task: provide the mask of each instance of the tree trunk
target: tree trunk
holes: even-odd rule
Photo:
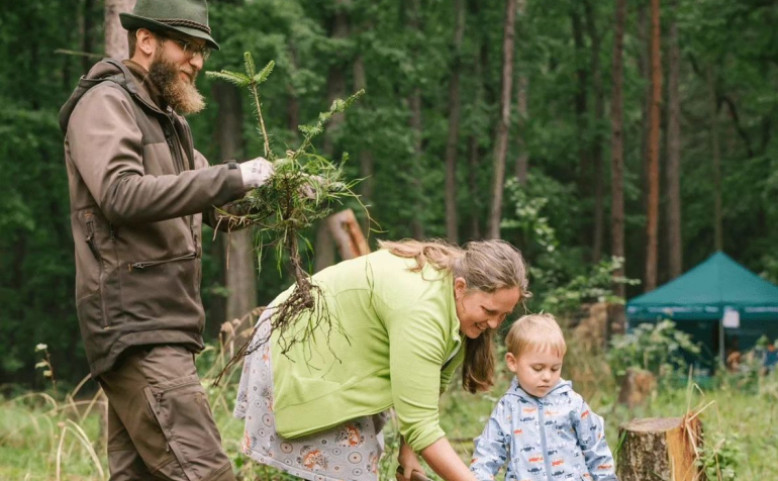
[[[361,149],[358,156],[360,171],[360,176],[363,180],[359,184],[359,193],[365,205],[372,205],[375,185],[374,176],[374,158],[372,152],[368,149]],[[367,90],[366,76],[363,56],[358,54],[354,62],[353,72],[354,80],[354,88],[356,92],[362,89]],[[369,217],[365,216],[362,224],[362,228],[368,235],[371,227]],[[365,109],[369,107],[369,99],[364,99],[362,104],[355,108]]]
[[[485,197],[483,191],[479,186],[478,178],[483,169],[481,158],[484,154],[479,144],[479,135],[486,134],[476,129],[469,134],[467,141],[467,186],[470,201],[468,207],[469,218],[468,223],[468,238],[476,240],[483,238],[483,225],[482,220],[487,217]],[[477,43],[473,49],[472,69],[473,73],[474,90],[472,94],[473,104],[477,106],[485,104],[485,87],[484,73],[487,69],[488,46],[483,36],[479,34],[475,38]],[[471,0],[468,2],[469,14],[475,24],[479,24],[481,20],[481,5],[478,0]]]
[[[710,65],[707,72],[707,81],[709,94],[710,122],[710,133],[712,156],[713,185],[714,189],[714,216],[713,220],[714,230],[714,246],[717,251],[723,250],[723,234],[721,178],[721,159],[719,139],[718,106],[715,77],[715,67]]]
[[[491,206],[489,217],[488,238],[495,239],[500,239],[500,225],[502,213],[502,204],[505,175],[505,161],[507,152],[508,136],[510,121],[510,105],[512,84],[516,9],[516,0],[506,0],[503,46],[503,56],[500,107],[500,115],[496,132],[495,141],[493,177]]]
[[[413,155],[413,160],[411,164],[411,172],[410,183],[414,205],[419,206],[424,204],[424,194],[421,180],[423,176],[422,151],[423,126],[422,113],[422,90],[418,85],[414,85],[407,99],[410,112],[409,125],[412,137]],[[421,36],[421,7],[420,0],[408,0],[407,22],[409,29],[414,32],[417,36]],[[424,209],[415,208],[411,220],[411,234],[414,239],[423,239],[425,235],[423,217]],[[412,43],[411,47],[414,64],[419,60],[415,58],[421,45]]]
[[[316,272],[335,263],[335,247],[328,230],[327,224],[322,220],[316,225],[316,237],[314,267]],[[335,99],[344,97],[345,91],[345,78],[344,74],[346,61],[344,58],[335,58],[329,70],[327,84],[327,107],[329,107]],[[334,15],[331,26],[331,37],[337,39],[345,39],[349,33],[348,19],[345,8],[349,0],[336,0]],[[336,148],[333,134],[337,132],[344,120],[344,113],[336,113],[330,119],[323,140],[323,153],[330,158],[334,156]]]
[[[680,58],[678,42],[678,31],[676,19],[672,18],[669,30],[668,96],[667,151],[666,181],[667,195],[667,237],[669,278],[674,279],[682,274],[682,249],[681,212],[680,179],[681,174],[680,161],[681,150],[680,129],[680,95],[679,90]],[[674,0],[672,8],[675,13],[678,7],[678,0]]]
[[[590,68],[592,80],[592,86],[594,97],[594,117],[593,121],[594,127],[591,145],[591,160],[593,171],[594,219],[592,246],[592,262],[600,262],[602,254],[604,232],[604,190],[603,167],[603,144],[605,140],[600,127],[604,119],[605,100],[600,59],[601,37],[597,28],[595,14],[591,0],[584,0],[586,29],[591,42],[590,51]]]
[[[702,446],[702,425],[697,415],[691,413],[681,418],[655,418],[637,419],[619,427],[619,439],[623,439],[620,451],[617,473],[621,481],[644,481],[654,479],[681,481],[704,481],[706,477],[698,465],[698,454]]]
[[[647,148],[648,168],[648,197],[646,231],[646,263],[644,287],[646,292],[656,289],[657,282],[659,199],[659,166],[660,126],[662,83],[662,73],[660,53],[660,0],[651,0],[651,101],[649,113],[649,124],[650,128]]]
[[[229,321],[242,317],[257,306],[256,289],[256,267],[251,228],[231,232],[223,237],[223,244],[225,265],[224,280],[227,293],[225,312],[225,320]],[[234,85],[216,81],[212,87],[212,92],[218,108],[216,134],[223,162],[234,160],[244,155],[244,140],[242,134],[242,115],[241,92]]]
[[[329,107],[335,99],[344,97],[345,91],[345,78],[344,73],[346,69],[346,59],[341,57],[336,57],[333,61],[329,69],[327,84],[327,107]],[[335,5],[331,28],[331,37],[335,39],[345,39],[349,34],[348,18],[346,13],[345,8],[350,0],[336,0]],[[344,120],[344,113],[336,113],[330,118],[324,140],[323,150],[328,155],[332,155],[335,151],[334,139],[332,134],[336,132],[342,124]]]
[[[637,56],[637,65],[639,78],[643,80],[643,93],[641,105],[641,135],[640,139],[641,167],[640,179],[641,185],[641,196],[642,210],[646,210],[648,203],[648,150],[650,123],[651,83],[650,72],[651,65],[650,58],[651,54],[650,19],[647,13],[648,1],[644,2],[638,2],[636,16]]]
[[[581,59],[585,58],[585,51],[583,27],[579,11],[580,2],[571,2],[569,13],[576,61],[575,66],[575,91],[573,101],[577,144],[578,166],[577,173],[578,195],[583,199],[591,198],[592,172],[589,154],[590,150],[587,141],[589,137],[587,130],[588,102],[588,73],[584,63]],[[581,245],[586,241],[581,238]]]
[[[413,156],[414,160],[411,167],[413,174],[410,181],[410,185],[413,190],[412,198],[415,199],[414,205],[418,206],[423,204],[424,194],[421,180],[423,167],[422,164],[422,111],[421,88],[415,86],[408,99],[410,111],[410,128],[413,141]],[[415,208],[411,220],[411,227],[412,237],[416,239],[423,239],[425,235],[424,223],[422,219],[423,215],[423,209]]]
[[[528,173],[529,161],[529,154],[526,141],[526,125],[528,113],[528,102],[529,76],[519,67],[516,92],[517,96],[517,111],[518,117],[517,140],[518,153],[515,166],[515,174],[520,186],[526,186]],[[525,16],[527,0],[517,0],[517,10],[519,21],[526,21]],[[523,24],[520,22],[518,27],[520,30]]]
[[[127,38],[127,32],[121,25],[118,13],[129,12],[134,8],[135,0],[105,0],[105,52],[106,56],[121,60],[129,57]]]
[[[451,78],[449,88],[449,121],[445,155],[445,196],[446,236],[448,241],[455,244],[458,242],[458,222],[456,201],[457,197],[456,180],[456,162],[458,150],[460,123],[460,71],[462,67],[461,56],[461,47],[465,26],[465,17],[464,0],[455,0],[454,7],[455,22],[451,70]]]
[[[611,252],[613,256],[624,259],[624,197],[623,174],[624,167],[623,152],[623,100],[622,95],[623,73],[623,42],[626,11],[626,0],[616,0],[616,7],[614,23],[614,41],[612,65],[611,134],[611,230]],[[616,282],[614,286],[614,293],[621,297],[625,297],[625,291],[624,284]],[[618,278],[624,277],[625,271],[624,264],[614,272],[614,276]]]
[[[81,50],[85,53],[92,53],[94,48],[94,25],[92,12],[94,11],[95,0],[85,0],[83,6],[80,24],[81,36]],[[91,67],[94,60],[91,56],[84,55],[81,59],[81,65],[82,71],[85,75]],[[118,15],[116,15],[116,19],[118,22]]]
[[[286,113],[287,111],[287,128],[292,134],[296,142],[299,136],[299,132],[298,128],[300,124],[300,104],[298,99],[298,95],[294,87],[293,82],[288,82],[286,88],[288,96]],[[288,49],[290,62],[290,68],[293,72],[297,70],[297,50],[294,45],[289,45]]]

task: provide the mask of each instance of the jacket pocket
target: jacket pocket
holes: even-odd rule
[[[103,251],[106,247],[104,237],[99,234],[107,229],[101,227],[100,221],[93,210],[88,208],[83,210],[79,213],[82,239],[88,248],[89,253],[77,247],[77,267],[79,283],[76,287],[77,291],[77,308],[79,317],[84,325],[81,329],[93,330],[106,327],[109,323],[108,321],[104,295],[108,284],[110,284],[106,259]]]
[[[170,258],[125,263],[118,271],[119,291],[114,293],[120,298],[109,301],[109,305],[119,310],[115,314],[132,322],[148,322],[165,329],[195,332],[201,329],[203,313],[196,280],[198,260],[194,252]]]

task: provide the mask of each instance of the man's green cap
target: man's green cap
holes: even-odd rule
[[[120,13],[121,24],[125,29],[130,30],[145,28],[158,33],[164,34],[170,32],[175,32],[192,37],[205,40],[209,47],[218,50],[219,46],[211,36],[211,30],[208,23],[207,1],[203,0],[138,0],[132,13]]]

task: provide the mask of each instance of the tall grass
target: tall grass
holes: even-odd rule
[[[635,418],[654,417],[680,417],[690,411],[703,409],[700,415],[704,429],[704,450],[709,467],[708,472],[712,480],[761,481],[774,478],[774,460],[778,459],[778,431],[773,426],[778,420],[778,376],[725,375],[716,380],[715,388],[701,389],[692,382],[679,384],[660,382],[658,391],[642,405],[631,410],[617,403],[617,386],[601,353],[585,352],[572,342],[567,356],[564,377],[573,380],[574,387],[606,421],[606,434],[611,448],[616,452],[619,425]],[[79,386],[68,394],[30,393],[0,401],[0,480],[45,481],[104,481],[108,476],[100,412],[104,407],[101,397],[80,395]],[[245,480],[291,480],[295,478],[258,465],[241,453],[243,423],[231,416],[237,382],[237,373],[233,372],[218,386],[210,386],[210,381],[224,364],[224,354],[211,348],[197,359],[222,436],[225,449],[232,459],[239,478]],[[495,388],[489,394],[471,395],[454,386],[441,399],[441,423],[463,459],[468,462],[472,451],[472,439],[479,435],[494,404],[510,383],[510,373],[503,369],[499,374]],[[391,422],[384,430],[387,450],[380,466],[382,480],[393,480],[398,441],[396,423]]]

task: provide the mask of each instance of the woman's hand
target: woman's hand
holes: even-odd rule
[[[398,455],[398,464],[403,468],[396,473],[396,481],[412,481],[412,478],[414,471],[424,475],[424,470],[417,456],[410,446],[402,440]]]
[[[477,481],[475,476],[464,463],[446,438],[442,437],[421,451],[422,456],[429,466],[445,481]]]

